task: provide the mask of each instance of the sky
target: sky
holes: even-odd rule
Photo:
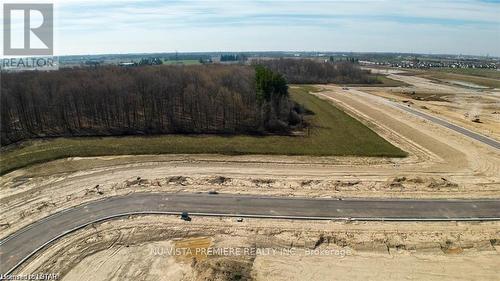
[[[405,52],[416,53],[481,55],[500,56],[500,0],[412,1],[408,0],[320,1],[279,0],[275,1],[217,1],[205,0],[201,1],[187,0],[170,1],[152,0],[74,0],[32,1],[25,2],[51,2],[55,4],[55,55],[174,52],[221,51],[331,51],[354,52]],[[4,2],[24,2],[18,0]]]

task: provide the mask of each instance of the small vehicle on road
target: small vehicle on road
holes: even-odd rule
[[[181,216],[180,218],[185,221],[191,221],[191,216],[190,218],[188,212],[183,212],[182,211]]]

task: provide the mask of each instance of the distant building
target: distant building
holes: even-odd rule
[[[124,67],[132,67],[137,66],[137,63],[133,62],[121,62],[117,65]]]

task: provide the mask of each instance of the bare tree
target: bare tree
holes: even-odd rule
[[[167,66],[163,65],[125,68],[115,66],[101,67],[95,69],[83,68],[63,69],[52,72],[36,72],[2,73],[1,90],[1,144],[4,145],[30,138],[60,136],[92,136],[144,134],[193,133],[220,133],[239,134],[272,133],[272,126],[265,126],[271,120],[278,120],[287,127],[289,113],[293,109],[287,96],[278,96],[270,100],[262,101],[257,97],[255,68],[248,66],[235,65]],[[264,119],[260,111],[266,107],[271,107]]]

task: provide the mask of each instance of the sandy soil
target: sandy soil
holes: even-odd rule
[[[358,223],[277,221],[269,220],[247,220],[238,223],[230,219],[196,218],[191,222],[184,222],[174,217],[144,216],[98,224],[68,236],[33,259],[17,273],[39,272],[56,273],[64,280],[207,280],[233,280],[238,277],[259,280],[433,280],[496,280],[499,254],[500,223]],[[202,255],[193,256],[188,250],[205,249]]]
[[[342,280],[365,279],[374,280],[401,279],[426,280],[496,280],[497,273],[500,224],[496,222],[486,223],[378,223],[306,222],[263,220],[245,220],[242,224],[230,219],[202,218],[189,223],[180,221],[176,218],[148,216],[99,224],[65,237],[29,263],[20,272],[57,272],[66,280],[158,280],[159,275],[174,280],[224,280],[249,277],[259,280]],[[320,197],[467,198],[500,198],[500,152],[389,106],[384,99],[360,89],[343,90],[335,86],[323,86],[323,91],[315,94],[331,101],[410,154],[404,159],[376,158],[322,157],[182,155],[129,156],[80,158],[59,160],[18,170],[0,177],[0,237],[4,237],[24,226],[48,215],[75,205],[109,196],[148,191],[155,192],[206,192],[212,190],[228,193]],[[180,247],[245,247],[264,249],[296,250],[293,255],[242,255],[237,257],[192,255],[158,256],[153,253],[158,249]],[[308,255],[311,249],[323,250],[329,255]],[[350,254],[343,257],[331,253],[348,250]]]
[[[383,280],[495,280],[496,269],[494,263],[500,262],[498,254],[465,254],[460,256],[448,257],[411,254],[405,253],[389,255],[378,254],[349,256],[343,259],[334,260],[323,257],[284,257],[280,259],[265,257],[260,257],[255,260],[253,267],[257,268],[255,280],[271,280],[275,281],[284,280]]]
[[[110,247],[87,257],[74,267],[62,280],[100,280],[104,281],[119,280],[181,280],[189,276],[192,272],[190,264],[178,262],[172,256],[161,259],[152,259],[150,256],[155,248],[169,248],[173,247],[171,241],[163,241],[159,242],[154,242],[141,245],[125,247]]]
[[[408,87],[380,88],[374,87],[369,87],[357,88],[360,90],[401,102],[411,102],[412,106],[474,131],[478,132],[498,140],[500,140],[500,94],[497,89],[490,89],[469,85],[465,82],[461,81],[434,81],[422,77],[402,75],[400,71],[390,71],[388,77],[392,79],[402,81],[413,86]],[[417,93],[417,96],[426,97],[424,101],[411,96],[412,93]],[[472,122],[473,116],[479,116],[480,122]],[[438,100],[433,100],[437,96]],[[387,74],[383,71],[380,72]]]
[[[496,150],[468,139],[463,136],[388,106],[382,98],[354,89],[347,91],[335,86],[324,86],[324,90],[316,95],[331,101],[375,130],[379,134],[410,153],[410,157],[402,159],[337,157],[239,156],[201,155],[172,155],[75,158],[55,161],[18,170],[1,177],[0,181],[1,227],[0,237],[4,237],[22,227],[49,214],[75,205],[109,196],[126,194],[137,191],[186,192],[207,192],[211,190],[227,193],[258,194],[288,196],[327,197],[458,198],[500,198],[500,153]]]

